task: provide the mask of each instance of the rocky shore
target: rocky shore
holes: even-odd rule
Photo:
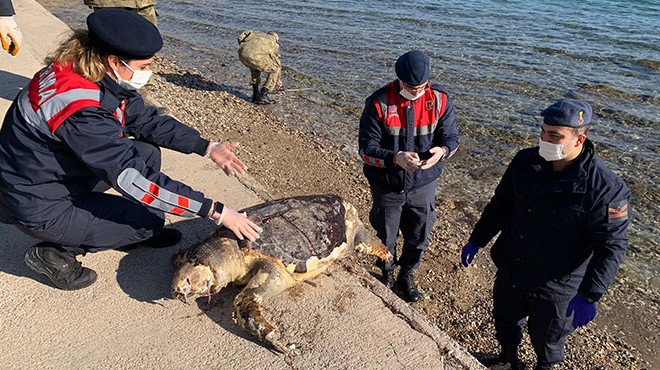
[[[243,93],[228,89],[218,81],[210,81],[195,71],[178,66],[171,60],[158,57],[158,85],[149,97],[168,107],[178,119],[200,131],[206,137],[213,140],[241,142],[236,154],[248,164],[249,176],[240,179],[265,199],[304,194],[337,193],[355,204],[365,222],[370,208],[370,195],[366,181],[361,172],[361,164],[350,148],[340,147],[310,130],[293,129],[314,124],[338,124],[305,107],[308,102],[293,93],[275,94],[278,104],[271,106],[258,106],[251,104]],[[465,269],[460,264],[460,251],[507,162],[497,163],[486,167],[478,166],[479,153],[474,148],[474,138],[479,133],[464,132],[462,150],[448,163],[436,197],[438,218],[432,233],[431,245],[416,276],[424,299],[412,306],[479,358],[498,352],[491,315],[494,268],[487,252],[479,253],[472,267]],[[643,290],[628,283],[626,271],[622,271],[608,293],[600,303],[596,320],[570,337],[566,347],[566,361],[558,369],[653,369],[658,367],[658,296],[656,292]],[[535,356],[526,335],[519,354],[531,366],[535,363]],[[351,262],[362,265],[375,275],[379,273],[370,259],[354,256]],[[475,178],[494,178],[485,188],[474,189]],[[231,198],[223,200],[231,207]]]

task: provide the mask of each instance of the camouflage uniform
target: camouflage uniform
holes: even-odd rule
[[[240,61],[251,70],[251,86],[259,86],[261,79],[261,72],[266,72],[268,75],[263,88],[272,92],[280,78],[281,70],[281,60],[278,43],[279,37],[275,32],[262,33],[264,32],[250,30],[242,32],[237,39],[239,46],[238,52]]]
[[[119,8],[132,11],[142,16],[148,20],[153,24],[157,26],[157,14],[155,6],[156,4],[156,0],[83,0],[83,3],[91,8],[95,11],[102,9],[113,8]]]

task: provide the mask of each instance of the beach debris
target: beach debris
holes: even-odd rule
[[[215,230],[207,239],[175,255],[174,262],[177,267],[172,282],[172,296],[185,302],[200,297],[210,297],[232,282],[246,287],[233,300],[233,318],[236,324],[256,338],[271,345],[277,352],[288,353],[292,347],[282,342],[282,337],[276,326],[264,317],[264,301],[300,282],[316,277],[327,269],[332,263],[352,250],[376,256],[389,262],[393,257],[381,242],[369,234],[359,217],[356,208],[336,195],[311,195],[286,198],[267,202],[239,211],[246,213],[249,218],[263,228],[260,238],[254,241],[238,240],[233,232],[222,226]]]

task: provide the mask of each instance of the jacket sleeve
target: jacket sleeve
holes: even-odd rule
[[[144,101],[141,97],[130,98],[125,109],[125,129],[128,134],[141,141],[147,142],[183,153],[187,154],[196,153],[203,156],[205,154],[209,141],[201,137],[198,131],[180,122],[174,118],[169,116],[162,116],[157,114],[156,108],[149,106],[145,106]]]
[[[578,290],[579,294],[595,301],[599,300],[613,281],[628,245],[627,228],[630,222],[630,190],[620,181],[615,187],[609,189],[598,201],[589,218],[589,226],[593,255],[589,264],[582,282]]]
[[[476,224],[469,239],[469,241],[481,248],[485,247],[491,240],[502,228],[502,222],[509,219],[513,211],[514,199],[513,168],[517,162],[515,156],[495,190],[494,195],[484,209],[479,220]]]
[[[447,146],[449,149],[448,157],[454,154],[459,145],[459,130],[456,121],[456,115],[454,110],[452,101],[447,96],[446,103],[446,107],[443,115],[439,118],[433,141],[435,146]]]
[[[394,167],[394,163],[393,158],[396,153],[392,150],[382,147],[384,126],[378,114],[374,100],[370,98],[366,101],[364,110],[360,119],[358,145],[359,143],[359,154],[365,164],[380,167]]]
[[[205,197],[203,193],[196,191],[184,184],[170,178],[164,174],[147,166],[130,140],[122,136],[121,127],[109,112],[93,108],[89,108],[78,111],[56,130],[55,135],[62,140],[89,170],[122,194],[144,205],[186,217],[200,216],[207,217],[213,200]]]
[[[0,16],[11,16],[15,15],[15,13],[11,0],[0,0]]]

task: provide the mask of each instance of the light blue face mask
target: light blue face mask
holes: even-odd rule
[[[152,75],[152,71],[137,71],[132,69],[127,63],[122,60],[120,60],[129,70],[133,72],[132,77],[127,81],[122,79],[119,75],[116,70],[112,70],[117,78],[117,83],[122,87],[128,90],[137,90],[145,86],[148,82]]]

